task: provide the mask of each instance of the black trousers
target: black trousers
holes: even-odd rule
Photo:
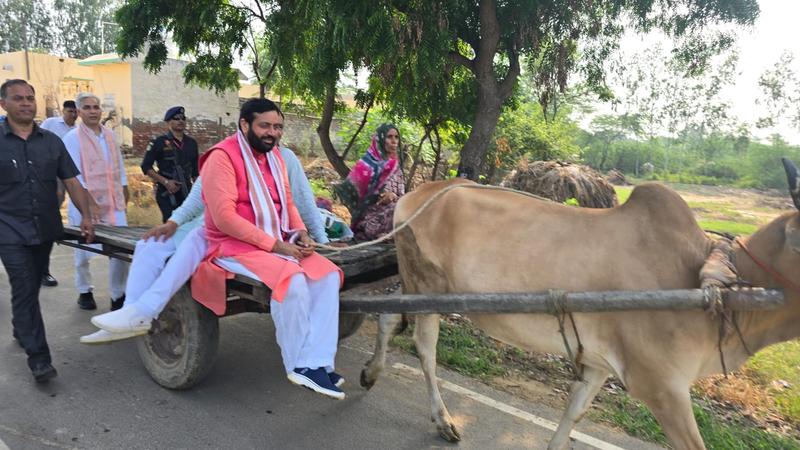
[[[0,244],[0,257],[7,273],[11,287],[12,317],[13,334],[25,350],[28,357],[28,364],[31,369],[40,362],[51,363],[51,358],[45,335],[45,328],[40,309],[39,298],[39,292],[41,285],[41,279],[48,264],[53,241],[37,245],[30,246],[18,245],[8,245]]]

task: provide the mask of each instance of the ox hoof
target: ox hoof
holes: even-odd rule
[[[457,442],[461,440],[461,437],[455,425],[451,423],[448,423],[444,425],[437,427],[441,437],[449,442]]]
[[[367,375],[367,369],[363,369],[361,373],[360,379],[360,383],[362,387],[368,390],[370,390],[374,385],[376,380],[374,379],[369,379]]]

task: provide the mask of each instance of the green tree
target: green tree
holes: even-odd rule
[[[54,40],[51,31],[52,20],[48,11],[41,2],[30,0],[0,0],[0,9],[3,13],[3,18],[0,22],[0,52],[11,52],[32,49],[43,49],[47,51],[53,48]]]
[[[155,70],[166,60],[165,36],[170,32],[182,53],[195,55],[195,63],[186,68],[186,79],[223,89],[237,84],[230,68],[233,54],[245,52],[247,32],[252,22],[260,22],[270,33],[263,36],[295,91],[319,104],[323,117],[318,130],[326,154],[341,175],[349,170],[329,141],[330,120],[337,109],[336,94],[338,78],[344,70],[367,68],[371,74],[370,87],[361,97],[364,107],[374,99],[395,113],[402,113],[427,128],[451,119],[470,125],[470,133],[461,152],[460,171],[475,180],[480,174],[503,108],[513,102],[518,78],[524,65],[536,81],[545,111],[555,92],[565,90],[570,74],[583,70],[589,86],[602,90],[604,72],[602,66],[626,26],[645,31],[656,27],[687,42],[710,24],[720,23],[751,24],[759,12],[756,0],[723,0],[654,2],[650,0],[611,0],[588,2],[557,0],[546,2],[480,0],[472,3],[453,0],[410,2],[406,0],[331,0],[321,1],[299,0],[238,2],[201,0],[182,10],[165,0],[129,0],[117,16],[122,28],[119,49],[124,56],[136,55],[148,45],[145,63]],[[684,57],[691,60],[704,53],[687,51]]]
[[[119,28],[113,21],[115,13],[119,6],[118,1],[93,0],[54,0],[54,7],[55,13],[59,19],[54,29],[60,49],[69,56],[75,58],[84,58],[96,54],[113,52]]]
[[[800,130],[800,79],[793,67],[796,58],[791,52],[785,51],[773,67],[763,72],[760,76],[758,82],[764,98],[757,99],[756,104],[765,107],[764,115],[758,119],[756,126],[760,128],[768,128],[787,122],[795,128]]]

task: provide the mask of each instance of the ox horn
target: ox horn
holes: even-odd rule
[[[793,162],[787,158],[781,158],[787,175],[790,194],[796,207],[800,210],[800,172],[794,162]]]

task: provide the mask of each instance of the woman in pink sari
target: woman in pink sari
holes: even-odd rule
[[[400,153],[400,136],[397,127],[392,124],[381,124],[373,136],[371,145],[365,154],[352,169],[346,180],[335,188],[336,194],[349,210],[351,214],[351,228],[357,240],[372,240],[389,233],[393,227],[393,212],[398,200],[405,192]]]

